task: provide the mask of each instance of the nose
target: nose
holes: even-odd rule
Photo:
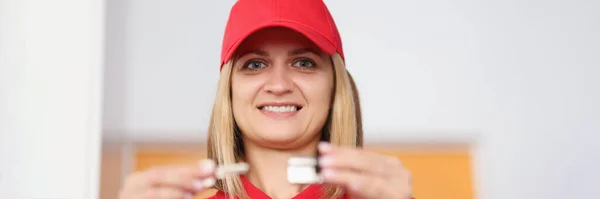
[[[277,95],[281,95],[293,92],[294,86],[291,77],[289,69],[283,64],[276,64],[278,65],[273,65],[269,73],[267,82],[265,84],[263,89],[268,93],[271,93]]]

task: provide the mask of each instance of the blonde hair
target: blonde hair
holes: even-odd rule
[[[362,117],[362,113],[360,103],[360,98],[358,88],[355,82],[355,81],[349,71],[347,71],[347,73],[353,93],[353,98],[355,106],[356,123],[357,127],[357,147],[362,148],[363,146],[363,136]]]
[[[239,131],[235,123],[233,115],[231,95],[231,77],[233,65],[233,61],[231,60],[222,67],[218,83],[217,90],[208,131],[208,158],[213,160],[218,164],[227,164],[244,160],[243,142]],[[343,60],[339,54],[333,54],[331,59],[334,70],[334,87],[332,104],[327,121],[324,126],[322,139],[328,141],[334,145],[352,147],[362,147],[362,129],[359,129],[359,123],[357,113],[360,110],[356,101],[358,96],[354,92],[356,89],[353,81],[346,70]],[[215,188],[228,194],[231,198],[236,197],[243,199],[249,198],[245,191],[241,180],[239,176],[227,176],[226,178],[217,182]],[[322,198],[330,199],[335,198],[340,198],[343,194],[342,188],[335,186],[325,186],[323,192]]]

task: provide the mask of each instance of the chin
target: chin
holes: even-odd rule
[[[260,145],[264,145],[273,148],[285,149],[289,149],[299,147],[306,144],[311,141],[313,136],[306,135],[304,132],[284,131],[276,131],[278,132],[270,131],[261,131],[265,132],[258,135],[254,135],[256,136],[254,140]]]

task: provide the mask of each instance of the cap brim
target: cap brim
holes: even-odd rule
[[[249,31],[242,37],[234,43],[228,51],[226,57],[226,59],[222,61],[221,66],[225,63],[229,61],[237,50],[240,45],[251,35],[256,32],[263,29],[273,27],[281,27],[288,28],[295,31],[300,33],[309,39],[323,51],[329,55],[333,55],[336,51],[336,49],[332,42],[327,39],[321,34],[313,30],[308,27],[296,22],[290,21],[271,21],[262,24],[253,29]]]

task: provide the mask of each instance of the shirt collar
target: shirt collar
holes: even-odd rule
[[[240,175],[241,180],[243,184],[245,190],[250,198],[255,199],[271,199],[270,197],[251,183],[244,175]],[[299,193],[299,194],[293,197],[292,199],[311,199],[318,198],[321,196],[322,192],[322,186],[317,184],[312,184],[314,185],[310,185]]]

